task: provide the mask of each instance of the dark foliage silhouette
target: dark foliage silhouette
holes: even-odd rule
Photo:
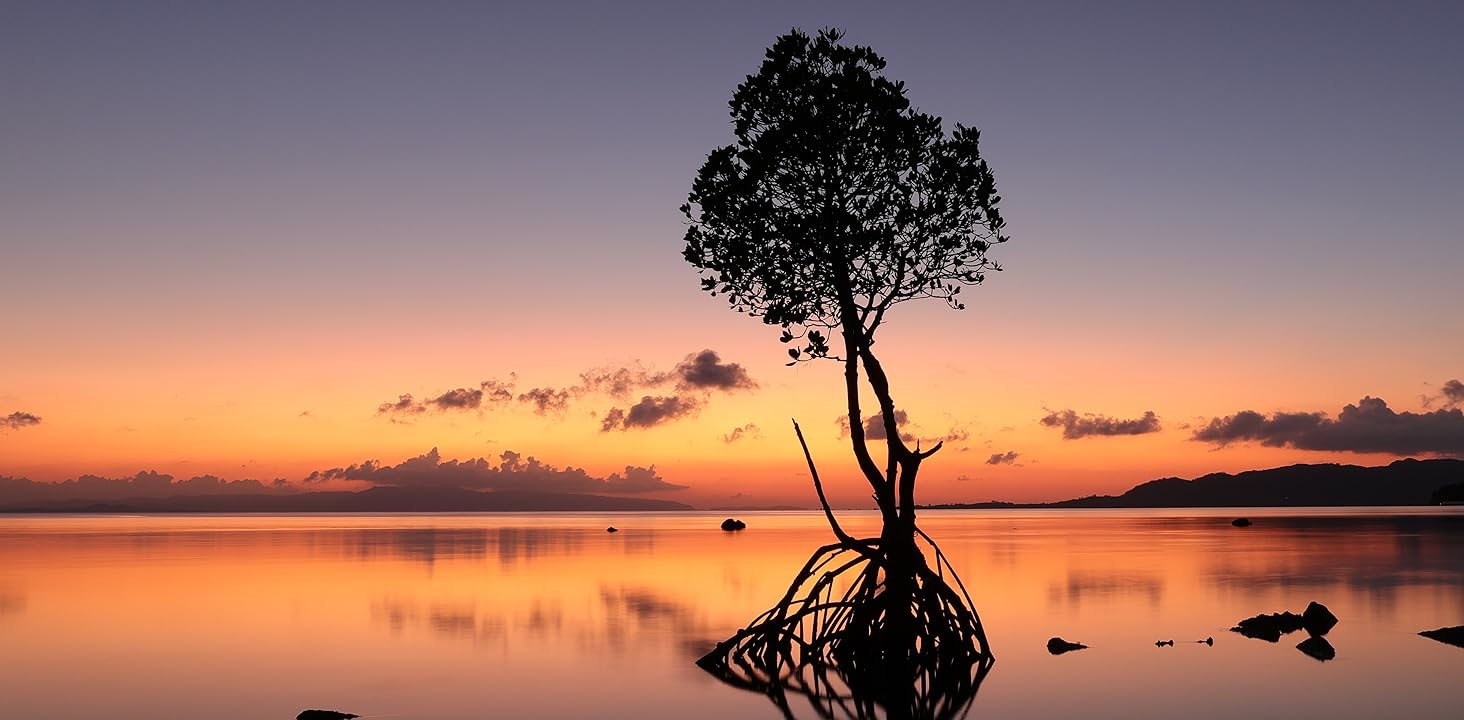
[[[883,78],[884,60],[867,47],[844,45],[839,31],[825,30],[812,37],[796,30],[775,40],[759,70],[738,87],[730,103],[736,142],[710,153],[682,210],[689,222],[684,257],[701,272],[703,290],[726,298],[733,309],[779,327],[792,364],[828,358],[843,364],[848,418],[861,418],[861,379],[876,398],[885,448],[883,468],[868,444],[877,438],[859,422],[849,422],[852,450],[883,517],[880,537],[855,538],[842,531],[827,502],[801,430],[794,426],[836,542],[816,550],[779,603],[698,661],[701,666],[730,683],[767,694],[789,715],[788,694],[804,695],[824,717],[869,717],[880,707],[888,717],[952,717],[965,710],[992,661],[984,630],[959,579],[932,540],[916,527],[914,491],[919,465],[942,447],[911,448],[901,436],[889,378],[874,352],[875,336],[893,305],[930,297],[962,310],[961,287],[980,283],[996,266],[985,253],[1005,239],[993,175],[978,151],[979,131],[959,125],[947,136],[938,117],[919,112],[906,100],[904,84]]]

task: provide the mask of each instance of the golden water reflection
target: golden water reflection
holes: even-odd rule
[[[829,539],[822,517],[814,513],[747,514],[748,531],[723,534],[718,515],[690,513],[255,517],[0,517],[0,677],[5,717],[139,717],[288,718],[308,706],[408,718],[555,717],[750,718],[776,716],[762,697],[721,686],[690,662],[777,599],[814,546]],[[999,660],[971,710],[971,717],[1221,717],[1258,715],[1459,717],[1464,707],[1453,688],[1464,674],[1464,651],[1415,636],[1419,630],[1464,623],[1464,516],[1351,510],[1292,514],[1250,510],[1253,528],[1231,528],[1232,511],[927,512],[922,521],[967,583]],[[1343,621],[1328,635],[1338,659],[1322,664],[1292,649],[1302,638],[1288,635],[1275,645],[1226,632],[1242,616],[1303,608],[1310,599],[1325,602]],[[1044,649],[1053,634],[1088,644],[1091,649],[1053,658]],[[874,532],[876,516],[851,513],[844,523],[853,532]],[[1185,644],[1211,635],[1216,645]]]

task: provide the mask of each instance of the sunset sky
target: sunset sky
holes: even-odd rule
[[[959,3],[472,3],[6,2],[0,13],[0,475],[42,481],[157,473],[357,488],[393,477],[473,477],[519,470],[553,488],[638,492],[700,506],[814,503],[790,418],[800,421],[837,503],[868,504],[841,434],[842,384],[835,362],[787,367],[778,332],[706,295],[681,255],[685,226],[678,210],[706,153],[732,141],[726,101],[779,33],[834,26],[883,55],[920,109],[980,128],[1012,240],[991,253],[1006,269],[964,293],[968,310],[906,303],[890,317],[877,345],[912,434],[948,445],[922,467],[921,501],[1046,500],[1120,491],[1147,479],[1313,462],[1384,464],[1400,457],[1464,457],[1464,219],[1464,5],[1456,3]]]

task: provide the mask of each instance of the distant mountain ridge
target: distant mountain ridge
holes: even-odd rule
[[[947,504],[927,506],[933,508],[1122,508],[1209,507],[1361,506],[1433,505],[1438,503],[1435,493],[1445,486],[1464,481],[1464,461],[1449,459],[1422,460],[1407,459],[1376,467],[1334,464],[1301,464],[1234,474],[1214,473],[1188,480],[1172,476],[1143,483],[1118,496],[1098,495],[1050,503],[1018,503],[996,502]]]
[[[370,513],[389,512],[564,511],[669,511],[694,509],[686,504],[664,500],[581,494],[522,491],[483,492],[457,488],[411,488],[382,486],[356,492],[335,491],[294,494],[206,495],[148,498],[144,497],[104,501],[77,499],[45,501],[13,502],[0,506],[0,512],[41,513],[279,513],[326,512]]]

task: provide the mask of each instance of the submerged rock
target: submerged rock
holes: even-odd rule
[[[1336,655],[1335,648],[1324,638],[1320,636],[1311,636],[1297,645],[1296,649],[1317,660],[1325,662],[1334,659]]]
[[[360,717],[359,715],[331,710],[307,709],[297,715],[296,720],[349,720]]]
[[[1312,636],[1323,636],[1338,623],[1338,619],[1325,605],[1312,601],[1303,612],[1302,619],[1304,629]]]
[[[1303,627],[1303,621],[1302,616],[1289,612],[1269,614],[1263,614],[1242,620],[1230,630],[1251,638],[1265,640],[1271,642],[1278,642],[1281,635],[1297,631]]]
[[[1231,524],[1235,527],[1248,527],[1252,525],[1252,523],[1249,519],[1245,518],[1238,518],[1233,520]]]
[[[1160,640],[1155,643],[1156,647],[1174,646],[1175,642],[1171,639],[1172,640]]]
[[[721,529],[725,531],[738,531],[746,528],[746,523],[736,519],[728,518],[721,523]]]
[[[1053,655],[1058,655],[1077,650],[1086,649],[1088,646],[1078,643],[1070,642],[1058,637],[1054,637],[1048,640],[1047,647],[1048,652]]]
[[[1460,647],[1464,647],[1464,626],[1454,626],[1419,632],[1419,635],[1444,643]]]
[[[611,527],[607,527],[606,532],[609,533],[614,533],[619,531],[618,528],[617,528],[613,526],[609,526]]]

